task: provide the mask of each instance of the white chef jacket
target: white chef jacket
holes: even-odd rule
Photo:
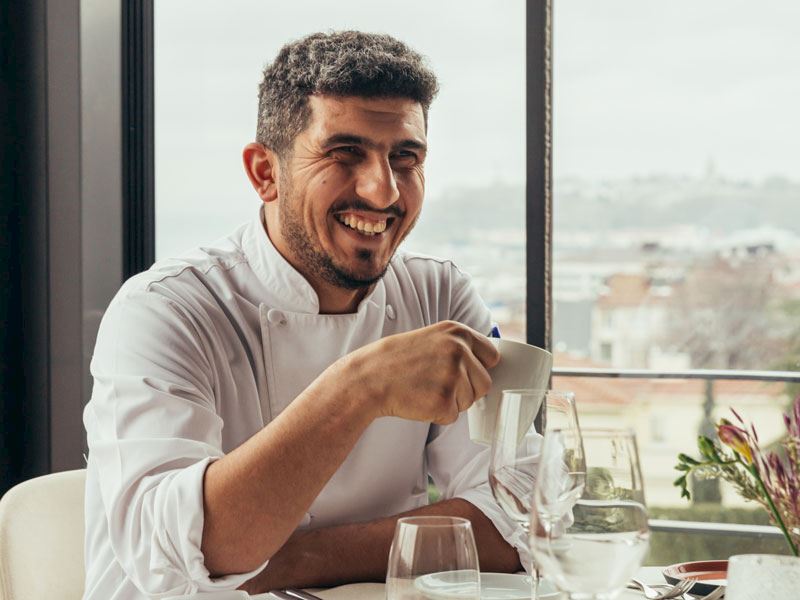
[[[101,323],[91,366],[95,387],[84,414],[89,450],[85,507],[86,529],[86,600],[131,600],[235,588],[263,569],[211,579],[200,549],[203,526],[202,482],[206,467],[262,429],[335,360],[380,338],[451,318],[488,334],[491,316],[469,280],[452,262],[410,253],[396,253],[383,277],[352,314],[320,315],[318,297],[308,282],[275,250],[258,217],[216,244],[157,264],[126,282],[111,303]],[[375,519],[426,505],[428,473],[445,498],[462,497],[484,511],[507,541],[519,550],[525,566],[524,533],[496,506],[487,483],[488,449],[469,441],[465,412],[453,425],[443,426],[391,417],[374,420],[308,510],[300,527],[317,527]]]

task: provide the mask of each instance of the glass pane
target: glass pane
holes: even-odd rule
[[[708,560],[712,558],[722,559],[739,554],[774,554],[791,555],[791,551],[783,539],[768,538],[748,535],[710,535],[706,533],[651,532],[650,549],[644,565],[663,566],[683,562]],[[706,518],[720,520],[716,514],[709,514]],[[668,518],[656,512],[652,518]],[[705,515],[697,514],[701,519]]]
[[[553,389],[574,391],[581,427],[630,427],[636,432],[645,484],[645,494],[651,518],[672,520],[770,525],[768,513],[756,503],[743,500],[732,486],[721,480],[698,480],[691,484],[692,501],[681,498],[680,491],[672,482],[681,474],[674,469],[679,452],[700,459],[696,439],[702,434],[715,440],[714,425],[722,417],[736,421],[729,407],[734,407],[744,420],[755,425],[762,449],[775,449],[775,445],[787,432],[782,416],[790,403],[791,386],[781,382],[632,379],[557,376],[553,378]],[[671,539],[672,533],[662,533],[653,542],[650,564],[670,564],[686,560],[725,558],[731,554],[755,551],[746,537],[710,536],[705,540],[694,534],[680,534],[683,544]],[[786,544],[781,539],[766,541],[764,547],[782,550]],[[701,554],[708,549],[721,552]],[[741,552],[727,552],[728,546]],[[578,362],[569,367],[580,368]]]
[[[748,369],[800,369],[800,166],[800,121],[797,117],[800,94],[800,38],[796,34],[800,5],[789,0],[753,3],[718,0],[653,3],[586,0],[556,3],[554,14],[554,340],[558,366],[578,358],[593,366],[663,370],[689,368]]]
[[[451,0],[445,1],[411,0],[398,5],[348,0],[336,2],[302,0],[278,5],[260,0],[237,0],[226,2],[198,2],[194,0],[163,0],[155,3],[156,211],[156,255],[161,259],[225,235],[242,222],[252,218],[260,204],[241,167],[241,149],[255,137],[258,82],[264,65],[273,58],[282,44],[314,31],[344,29],[384,32],[398,37],[428,57],[442,88],[430,111],[426,173],[427,199],[419,224],[406,243],[407,249],[449,258],[473,276],[480,292],[492,309],[506,337],[524,338],[524,324],[525,38],[524,0]]]

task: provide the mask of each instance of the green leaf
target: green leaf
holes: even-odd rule
[[[683,462],[688,464],[695,465],[699,464],[699,461],[683,453],[682,453],[678,455],[678,459]]]

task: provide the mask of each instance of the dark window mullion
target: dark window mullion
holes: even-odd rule
[[[154,151],[154,103],[153,90],[154,68],[153,27],[153,0],[132,0],[123,4],[122,22],[123,42],[123,55],[122,74],[124,91],[122,101],[123,177],[123,230],[124,240],[123,263],[123,276],[127,278],[149,267],[155,260]]]
[[[551,321],[552,313],[551,290],[551,227],[552,223],[551,132],[552,65],[551,60],[551,0],[536,0],[526,4],[526,311],[527,343],[549,349],[551,344]]]

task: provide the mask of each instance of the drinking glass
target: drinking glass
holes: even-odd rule
[[[456,600],[480,600],[480,576],[478,556],[470,521],[462,518],[438,516],[402,517],[397,522],[389,556],[386,584],[386,600],[425,600],[429,598],[452,598]]]
[[[540,467],[533,496],[531,531],[532,551],[540,566],[562,591],[568,592],[571,600],[607,599],[615,596],[640,567],[648,550],[649,531],[640,465],[635,436],[631,430],[597,429],[583,429],[579,438],[572,429],[555,429],[547,430],[544,438]],[[579,472],[581,465],[585,465],[585,475]]]
[[[580,432],[574,396],[571,392],[559,392],[540,389],[504,390],[499,404],[492,446],[489,473],[489,483],[496,501],[506,514],[525,531],[526,542],[529,538],[531,503],[542,447],[543,432],[553,427],[573,431],[579,441]],[[532,598],[536,600],[538,593],[539,571],[535,562],[530,567],[532,578]],[[544,426],[537,426],[534,419],[542,404],[545,405]]]

